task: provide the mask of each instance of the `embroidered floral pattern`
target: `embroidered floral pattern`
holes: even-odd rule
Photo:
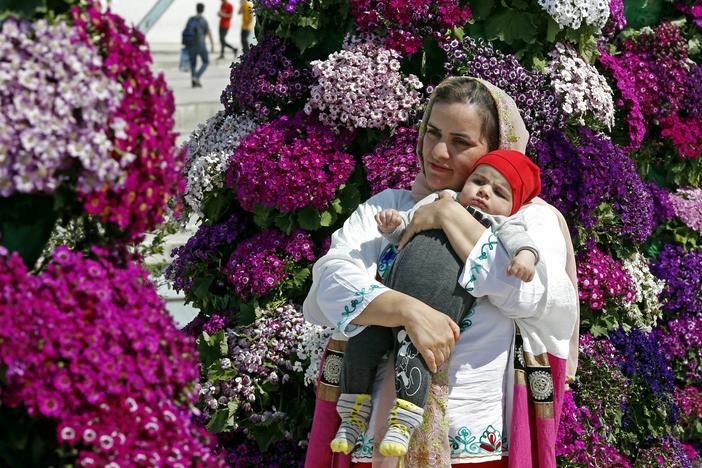
[[[460,329],[461,334],[462,333],[469,328],[472,324],[472,317],[474,316],[476,307],[476,303],[474,301],[473,305],[468,311],[462,319],[459,325]]]
[[[343,329],[346,324],[350,321],[350,315],[354,313],[358,306],[362,303],[364,298],[368,295],[374,290],[382,288],[383,286],[374,284],[367,288],[362,288],[354,294],[357,298],[352,299],[349,305],[344,306],[344,310],[342,313],[342,320],[336,324],[338,329]]]
[[[520,135],[514,124],[515,120],[511,114],[516,105],[506,93],[489,82],[481,79],[478,79],[488,90],[495,101],[500,123],[500,149],[515,149],[515,145],[520,139]],[[528,138],[528,134],[524,134],[524,138]],[[525,140],[524,145],[527,145]]]
[[[495,429],[491,424],[486,429],[482,434],[480,440],[480,448],[489,452],[493,453],[497,452],[498,454],[501,450],[502,444],[501,436],[500,432]]]
[[[479,439],[470,429],[464,426],[458,429],[454,436],[449,436],[452,457],[463,457],[473,455],[498,455],[503,454],[507,444],[500,431],[490,424],[482,433]]]
[[[413,434],[409,450],[405,458],[406,466],[446,466],[450,464],[448,443],[450,425],[447,417],[448,411],[448,365],[444,365],[433,377],[428,401],[425,407],[424,419],[421,425]]]
[[[481,254],[477,258],[477,260],[487,260],[488,257],[487,252],[495,249],[495,246],[498,242],[497,237],[492,233],[488,238],[488,240],[481,247]],[[475,273],[479,273],[482,269],[484,265],[478,264],[474,264],[470,269],[470,276],[466,283],[465,288],[466,292],[471,292],[475,289],[474,285],[477,278]]]
[[[383,281],[387,280],[387,276],[390,271],[395,260],[398,254],[398,252],[394,245],[389,244],[382,252],[378,261],[378,268],[377,270],[378,274]]]
[[[366,432],[361,435],[357,441],[353,455],[355,457],[364,457],[371,458],[373,454],[374,442],[374,438]]]

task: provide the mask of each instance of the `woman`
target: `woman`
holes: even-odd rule
[[[513,100],[492,85],[474,78],[451,78],[438,85],[425,111],[417,148],[423,169],[411,193],[388,189],[362,204],[339,231],[334,234],[330,251],[314,265],[312,287],[304,305],[305,317],[312,322],[337,327],[323,366],[306,466],[332,466],[331,454],[327,445],[339,423],[329,411],[329,402],[338,397],[338,362],[343,352],[343,340],[369,325],[403,327],[431,370],[437,370],[422,427],[416,432],[405,461],[411,466],[487,463],[530,466],[531,458],[538,466],[555,466],[554,446],[570,339],[577,318],[577,298],[574,285],[565,270],[569,241],[565,237],[553,208],[531,204],[522,209],[528,230],[542,253],[536,279],[527,284],[506,275],[508,260],[506,253],[494,247],[494,236],[457,203],[446,197],[418,210],[402,242],[406,242],[415,232],[442,228],[465,267],[462,282],[472,281],[489,300],[480,300],[463,323],[463,330],[448,317],[416,299],[385,287],[375,279],[380,255],[387,243],[378,232],[373,215],[384,208],[406,209],[433,189],[460,189],[476,160],[495,148],[525,151],[528,135]],[[397,459],[383,459],[372,446],[384,435],[383,424],[394,392],[390,378],[373,395],[373,417],[363,443],[351,456],[355,463],[373,461],[374,466],[396,466]],[[342,466],[349,459],[336,455],[333,466]],[[532,403],[527,402],[526,380],[530,383]]]

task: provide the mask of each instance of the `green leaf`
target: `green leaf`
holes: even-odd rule
[[[209,291],[210,287],[214,280],[213,276],[206,276],[202,277],[197,277],[194,282],[192,290],[192,294],[198,298],[203,299],[209,296]]]
[[[203,202],[202,209],[205,219],[211,222],[218,222],[228,211],[234,200],[234,195],[231,189],[218,190],[206,198]]]
[[[276,227],[287,234],[291,232],[294,226],[294,215],[290,214],[280,213],[275,218],[274,222]]]
[[[243,303],[240,305],[238,317],[242,326],[252,324],[257,319],[256,312],[256,308],[254,304],[248,303]]]
[[[595,337],[599,337],[606,336],[607,334],[607,328],[601,326],[594,323],[590,330],[593,336]]]
[[[339,198],[335,198],[331,203],[331,208],[335,213],[339,214],[343,213],[343,207],[341,202]]]
[[[317,229],[321,226],[319,213],[312,207],[309,205],[301,209],[297,214],[298,223],[304,230],[312,231]]]
[[[261,452],[266,452],[269,446],[273,441],[282,437],[282,433],[278,427],[269,427],[272,426],[267,424],[265,425],[257,425],[249,427],[250,431],[255,438]]]
[[[639,29],[645,26],[651,26],[657,24],[663,5],[662,0],[628,0],[624,2],[624,14],[627,20],[627,27],[635,29]]]
[[[297,288],[301,287],[304,283],[309,277],[311,272],[309,268],[302,268],[295,271],[292,275],[292,279],[294,287]]]
[[[207,424],[206,428],[210,433],[215,434],[222,432],[226,429],[228,419],[229,421],[230,413],[228,406],[223,408],[219,408],[214,415]]]
[[[307,27],[311,28],[315,30],[319,28],[320,22],[319,17],[299,16],[297,19],[297,25],[301,27]]]
[[[343,208],[343,213],[351,213],[359,206],[360,202],[360,194],[354,185],[347,185],[347,187],[339,193],[339,200]]]
[[[532,15],[524,12],[508,9],[502,12],[490,18],[486,21],[486,35],[488,39],[499,39],[510,45],[514,45],[517,41],[522,41],[526,43],[530,43],[534,42],[538,30],[535,26]]]
[[[270,227],[273,220],[272,210],[264,207],[259,204],[256,204],[252,211],[254,215],[253,218],[254,223],[259,227],[263,229]]]
[[[314,29],[310,28],[303,28],[292,32],[291,38],[300,51],[300,53],[304,53],[305,50],[314,46],[317,42],[317,35]]]
[[[547,27],[546,40],[550,43],[555,42],[557,36],[561,29],[558,23],[549,15],[547,18]]]
[[[470,7],[473,14],[474,18],[479,20],[483,20],[489,17],[495,4],[494,0],[475,0],[470,2]]]
[[[222,357],[226,356],[228,351],[228,347],[226,339],[224,335],[224,331],[222,329],[213,335],[209,335],[207,332],[203,332],[201,336],[197,338],[196,342],[201,364],[202,362],[204,368],[208,369],[212,364],[216,362]]]
[[[451,31],[452,35],[462,42],[464,38],[465,34],[464,30],[460,27],[454,26]]]
[[[332,225],[336,218],[336,214],[333,213],[327,210],[324,210],[320,215],[319,224],[323,227],[328,227]]]
[[[209,382],[213,383],[221,381],[229,381],[235,378],[238,373],[236,369],[232,368],[226,369],[222,369],[221,365],[219,361],[216,361],[211,364],[207,370],[207,378]]]

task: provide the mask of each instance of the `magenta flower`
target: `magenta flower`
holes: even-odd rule
[[[308,234],[301,230],[294,231],[288,236],[280,231],[271,229],[258,233],[253,237],[238,244],[228,261],[224,271],[228,281],[234,288],[235,293],[244,301],[252,297],[262,297],[274,290],[278,285],[286,279],[292,271],[315,259],[312,243]]]
[[[114,133],[114,149],[112,157],[126,166],[126,179],[119,189],[106,188],[98,191],[80,193],[85,210],[105,222],[114,224],[131,239],[140,239],[146,231],[150,230],[162,222],[167,200],[182,189],[185,183],[180,174],[186,153],[175,146],[176,133],[174,129],[174,98],[162,74],[155,75],[150,68],[152,59],[143,34],[133,27],[126,26],[125,20],[109,11],[103,13],[97,6],[91,5],[84,9],[73,8],[72,13],[76,28],[84,41],[94,45],[100,52],[103,58],[102,72],[122,87],[123,99],[112,117],[123,122],[123,126]]]
[[[148,457],[185,465],[216,466],[220,463],[212,454],[212,440],[203,429],[192,424],[192,408],[198,397],[192,389],[199,377],[197,359],[193,341],[178,330],[143,268],[129,260],[116,265],[114,256],[106,250],[93,248],[88,257],[59,246],[44,272],[36,276],[30,275],[18,255],[0,251],[0,307],[0,367],[8,370],[4,373],[1,397],[3,405],[26,407],[30,417],[44,416],[57,420],[57,440],[79,448],[78,463],[90,461],[103,466],[113,463],[127,466],[136,461],[142,452]],[[112,294],[104,296],[101,290],[109,290]]]
[[[392,136],[378,144],[371,153],[364,155],[362,159],[371,188],[373,194],[377,193],[388,188],[409,190],[416,176],[421,170],[419,159],[416,153],[416,149],[418,133],[417,129],[413,127],[400,127],[395,130]]]
[[[250,212],[258,204],[266,208],[274,208],[285,214],[310,205],[319,211],[328,207],[340,186],[347,181],[355,164],[352,156],[342,150],[349,143],[351,135],[347,133],[337,134],[332,129],[321,124],[316,118],[297,113],[292,117],[282,116],[271,122],[256,129],[242,140],[231,158],[226,182],[235,190],[240,206]]]

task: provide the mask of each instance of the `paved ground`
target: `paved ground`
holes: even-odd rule
[[[233,58],[230,50],[226,60],[217,60],[218,52],[210,55],[210,64],[201,80],[203,88],[191,88],[190,73],[181,72],[178,68],[181,47],[177,44],[151,44],[155,70],[162,71],[169,86],[174,92],[176,108],[175,118],[176,122],[176,130],[180,133],[178,144],[185,142],[190,134],[197,126],[223,108],[219,100],[222,91],[229,82],[230,65]],[[186,324],[197,314],[197,310],[183,304],[183,296],[171,289],[161,280],[156,281],[162,285],[159,289],[159,293],[167,302],[167,307],[181,327]],[[174,248],[185,243],[195,230],[194,222],[185,230],[166,239],[166,258],[170,259],[170,251]],[[146,260],[154,263],[162,261],[164,257],[154,257]]]
[[[185,141],[188,135],[196,126],[221,109],[220,97],[223,90],[229,82],[230,65],[234,59],[230,50],[224,60],[217,59],[219,54],[218,49],[214,54],[210,53],[210,63],[201,80],[203,86],[199,88],[192,88],[190,74],[179,71],[180,48],[179,44],[151,44],[155,70],[163,72],[168,84],[174,92],[176,107],[176,130],[181,133],[179,143]]]

